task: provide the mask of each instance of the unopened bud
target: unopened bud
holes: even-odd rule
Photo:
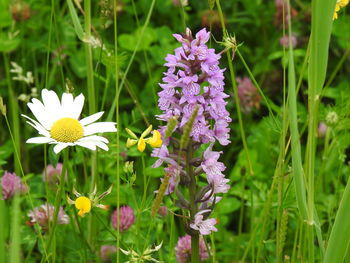
[[[338,114],[336,112],[332,111],[333,112],[329,112],[326,117],[326,124],[329,126],[335,126],[339,120]]]
[[[3,98],[1,96],[0,99],[0,110],[2,114],[2,115],[6,116],[6,106],[3,102]]]

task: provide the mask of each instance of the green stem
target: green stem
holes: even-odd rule
[[[190,162],[192,162],[191,161],[193,157],[193,151],[192,142],[189,138],[190,141],[188,145],[187,151],[186,154],[186,170],[188,175],[190,179],[189,191],[190,211],[191,221],[194,221],[195,217],[196,212],[197,213],[198,209],[195,198],[197,189],[197,184],[195,175],[193,172],[193,168]],[[199,235],[197,231],[196,233],[191,235],[191,263],[195,263],[199,262]]]
[[[96,106],[95,101],[95,91],[93,73],[94,75],[93,68],[93,64],[92,51],[91,47],[89,43],[85,43],[85,51],[87,70],[87,85],[88,89],[89,109],[89,114],[91,114],[95,113]],[[85,37],[88,41],[89,40],[91,36],[91,0],[86,0],[84,1],[85,21]]]
[[[56,196],[54,207],[54,212],[52,225],[47,244],[46,248],[48,252],[50,250],[54,236],[55,236],[55,232],[57,224],[59,211],[62,199],[62,196],[64,192],[65,180],[65,174],[67,170],[67,166],[69,161],[69,154],[68,149],[64,149],[66,150],[63,150],[63,155],[64,159],[63,162],[63,166],[60,177],[60,182],[59,186],[58,193]]]
[[[228,64],[229,64],[229,68],[232,85],[232,88],[234,93],[236,109],[238,118],[240,131],[244,150],[246,154],[248,165],[250,175],[254,175],[254,171],[252,165],[248,147],[244,130],[242,117],[240,105],[240,101],[238,95],[238,93],[233,66],[231,57],[230,52],[226,52]],[[226,27],[220,3],[220,0],[216,0],[216,2],[220,18],[223,31],[224,37],[226,36]]]
[[[8,55],[4,53],[3,55],[4,59],[5,69],[6,78],[8,86],[9,101],[11,122],[13,134],[13,141],[14,147],[20,157],[21,148],[20,150],[20,137],[19,118],[18,101],[13,91],[10,73],[9,62]],[[21,166],[20,159],[14,156],[15,171],[17,175],[21,173]]]
[[[24,173],[20,158],[19,153],[15,146],[15,141],[11,128],[10,124],[6,115],[4,117],[11,139],[12,143],[14,147],[15,158],[16,158],[19,164],[19,168],[22,178],[24,178]],[[47,258],[47,251],[44,245],[44,242],[42,234],[40,229],[37,225],[35,228],[35,230],[36,230],[40,240],[42,242],[43,246],[44,253]],[[27,184],[25,180],[24,182],[23,182],[28,190],[26,197],[28,198],[30,205],[32,210],[34,210],[34,206],[33,201],[30,194],[30,189]]]
[[[143,39],[144,32],[148,25],[153,11],[156,0],[152,0],[151,5],[144,24],[141,31],[137,42],[128,64],[121,80],[120,87],[119,89],[117,84],[116,88],[117,92],[118,92],[116,97],[113,102],[111,109],[108,114],[107,120],[109,120],[113,119],[113,109],[116,108],[117,99],[119,99],[119,96],[122,89],[126,80],[127,75],[130,69],[136,55],[138,48],[141,43]],[[117,38],[116,19],[116,14],[115,16],[114,22],[115,26],[115,31],[114,29],[115,35],[115,50],[116,52],[117,45],[117,41],[116,36]],[[115,51],[115,57],[117,60],[117,54]],[[118,78],[118,75],[116,75],[116,78]],[[118,69],[117,72],[115,73],[118,73]]]
[[[119,132],[121,129],[119,118],[119,93],[120,95],[119,86],[119,71],[118,54],[117,35],[118,37],[117,24],[118,23],[117,16],[117,0],[113,0],[113,9],[114,17],[113,15],[114,27],[114,36],[115,70],[115,108],[117,127],[118,132],[116,134],[116,160],[117,164],[116,171],[116,180],[117,202],[117,218],[119,218],[120,198],[120,157]],[[119,263],[120,261],[120,251],[121,250],[117,249],[116,258],[116,262]],[[118,237],[120,232],[119,229],[119,220],[117,220],[117,235]],[[118,249],[120,246],[120,241],[117,237],[116,246]],[[112,112],[114,107],[112,105],[111,112]]]

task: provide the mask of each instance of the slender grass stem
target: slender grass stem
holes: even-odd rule
[[[69,154],[68,149],[64,149],[66,150],[63,150],[63,166],[62,171],[60,177],[60,182],[58,192],[55,199],[54,208],[53,221],[51,230],[49,234],[48,240],[46,246],[47,251],[50,251],[54,238],[57,225],[59,211],[62,199],[62,196],[64,192],[65,184],[65,174],[67,171],[67,167],[69,160]],[[48,258],[44,259],[43,257],[42,262],[44,262]]]
[[[10,136],[14,149],[15,157],[17,160],[19,164],[19,168],[22,179],[25,176],[23,168],[21,164],[20,157],[18,150],[15,145],[15,139],[13,135],[11,127],[8,119],[6,115],[4,115],[5,120]],[[39,238],[43,245],[43,250],[46,257],[47,257],[47,250],[45,247],[43,236],[42,236],[40,228],[37,226],[36,228]],[[34,206],[32,198],[31,199],[30,189],[25,181],[24,182],[25,185],[28,190],[27,195],[26,195],[29,201],[31,207],[34,211]]]
[[[117,90],[118,93],[112,104],[111,109],[108,114],[107,120],[112,120],[114,111],[112,110],[116,108],[116,104],[125,82],[129,71],[134,60],[139,47],[142,41],[145,30],[147,27],[149,23],[154,7],[156,0],[152,0],[145,22],[142,28],[136,44],[133,52],[130,59],[125,71],[121,80],[120,86]],[[116,32],[116,25],[115,28],[115,48],[117,45]],[[116,14],[114,19],[115,23],[114,24],[116,23]],[[117,60],[117,53],[115,53],[115,56]]]
[[[233,66],[231,56],[229,52],[226,52],[227,58],[227,59],[229,66],[230,76],[232,84],[232,88],[234,93],[235,102],[237,115],[238,117],[239,127],[243,145],[245,153],[246,153],[247,161],[250,175],[254,175],[254,171],[252,165],[248,147],[246,140],[245,132],[244,130],[242,117],[238,93]],[[224,37],[226,37],[226,29],[225,22],[222,11],[220,3],[220,0],[216,0],[216,4],[218,9],[219,14]]]
[[[12,129],[13,139],[13,145],[19,156],[21,155],[20,142],[20,137],[19,116],[18,101],[13,91],[13,90],[10,73],[9,59],[7,54],[3,53],[4,62],[5,66],[5,71],[8,89],[9,99],[10,113],[10,117]],[[21,166],[20,159],[14,156],[15,173],[20,174],[21,172]]]
[[[115,65],[115,105],[111,107],[111,113],[114,107],[115,108],[117,127],[118,132],[116,134],[116,176],[117,206],[117,218],[121,217],[119,214],[120,202],[120,142],[119,133],[121,130],[119,111],[119,96],[120,92],[119,83],[119,75],[118,52],[118,48],[117,35],[118,37],[117,25],[118,21],[117,16],[117,0],[113,0],[113,10],[114,16],[113,14],[114,30],[114,43]],[[121,250],[117,249],[116,256],[116,262],[119,263],[120,261],[120,251]],[[117,227],[116,225],[117,232],[117,236],[119,237],[120,232],[119,229],[119,220],[117,220]],[[118,238],[116,240],[116,247],[119,248],[120,246],[120,239]]]

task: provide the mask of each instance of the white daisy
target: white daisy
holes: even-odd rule
[[[104,150],[108,151],[108,140],[101,136],[95,135],[96,133],[109,132],[116,132],[117,130],[114,122],[101,122],[93,123],[103,115],[103,112],[99,112],[80,120],[79,119],[84,103],[84,97],[82,93],[74,99],[72,94],[68,93],[63,93],[61,102],[55,92],[44,89],[42,91],[42,102],[35,98],[27,104],[38,121],[34,120],[27,116],[22,114],[22,116],[28,119],[27,123],[36,129],[42,137],[35,137],[31,138],[26,141],[27,143],[44,144],[42,143],[56,144],[53,151],[57,154],[65,148],[69,146],[78,145],[92,150],[96,150],[96,146]]]

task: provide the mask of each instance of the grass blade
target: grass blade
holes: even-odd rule
[[[331,234],[328,242],[328,246],[326,250],[324,263],[339,263],[343,262],[345,255],[346,255],[348,246],[350,242],[350,221],[349,219],[350,215],[350,211],[348,207],[350,203],[350,179],[348,179],[347,185],[344,192],[336,217],[335,222],[332,228]]]

